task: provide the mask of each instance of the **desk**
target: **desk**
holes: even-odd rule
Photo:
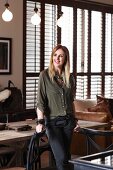
[[[36,125],[35,121],[31,120],[33,121],[29,121],[13,122],[12,122],[7,125],[23,125],[28,124],[32,126],[32,129],[28,131],[23,131],[7,130],[1,130],[0,133],[0,144],[2,144],[6,146],[6,150],[4,146],[4,150],[8,151],[12,148],[14,150],[14,154],[11,158],[7,165],[8,166],[15,166],[14,163],[15,161],[16,166],[22,166],[23,164],[23,153],[27,150],[28,144],[29,141],[32,135],[33,135],[35,131],[35,127]],[[9,146],[9,150],[8,148]],[[2,159],[2,156],[1,157]]]
[[[11,125],[9,124],[14,125],[21,125],[28,124],[33,127],[31,128],[33,129],[26,131],[22,131],[8,130],[4,130],[0,131],[0,144],[6,144],[11,142],[15,142],[24,141],[30,139],[33,134],[35,131],[36,124],[34,120],[30,121],[26,121],[16,122],[12,122],[7,125]]]
[[[8,130],[4,130],[0,131],[0,144],[5,144],[7,147],[7,145],[15,149],[16,153],[17,152],[15,156],[16,158],[16,162],[17,160],[16,164],[19,166],[21,166],[23,161],[22,158],[23,157],[22,153],[26,148],[28,145],[28,143],[26,143],[31,137],[34,134],[35,130],[36,124],[35,120],[25,120],[27,121],[13,122],[8,123],[8,125],[20,125],[27,124],[33,127],[32,128],[32,129],[28,131],[22,131]],[[109,125],[106,123],[102,123],[96,122],[84,121],[80,120],[78,121],[82,129],[82,127],[98,128],[103,127],[105,127]]]
[[[26,140],[30,139],[33,134],[35,131],[33,130],[27,131],[23,131],[19,132],[21,131],[9,130],[2,130],[4,131],[0,131],[0,144],[6,144],[12,142],[17,142]]]
[[[96,122],[88,121],[78,120],[78,122],[81,128],[97,128],[95,129],[102,128],[109,128],[109,123],[104,123]]]
[[[32,128],[32,129],[28,131],[22,131],[8,130],[4,130],[0,131],[0,144],[8,143],[12,142],[16,142],[23,141],[30,139],[33,134],[35,131],[36,124],[35,120],[25,120],[27,121],[13,122],[9,123],[10,126],[10,124],[13,125],[22,125],[27,124],[33,127]],[[87,127],[88,128],[94,128],[98,129],[96,128],[108,127],[108,123],[103,123],[95,122],[85,121],[79,120],[78,122],[81,128]]]

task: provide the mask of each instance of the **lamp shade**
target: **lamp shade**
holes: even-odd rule
[[[57,20],[57,24],[59,27],[63,27],[63,23],[64,21],[63,16],[63,12],[61,12],[60,15],[59,19]]]
[[[36,2],[35,5],[34,12],[35,12],[33,16],[31,18],[31,23],[34,25],[39,25],[41,21],[41,19],[38,12],[38,8],[36,6]]]
[[[2,14],[2,19],[7,22],[11,21],[13,17],[13,15],[10,10],[6,8],[4,12]]]
[[[39,25],[41,21],[41,19],[38,13],[35,13],[31,18],[31,23],[34,25]]]

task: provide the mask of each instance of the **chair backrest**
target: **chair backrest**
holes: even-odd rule
[[[86,139],[87,145],[87,154],[92,154],[92,150],[94,151],[95,149],[95,152],[100,152],[110,150],[112,147],[113,149],[113,144],[111,138],[113,135],[113,131],[109,130],[99,130],[87,128],[81,128],[80,133],[84,134],[85,135],[87,140]],[[100,143],[97,143],[96,139],[95,141],[95,137],[99,137],[101,136],[105,137],[105,143],[106,141],[104,148],[102,147]]]
[[[32,170],[35,166],[35,170],[38,166],[38,168],[41,168],[41,154],[46,151],[48,151],[52,152],[51,149],[51,148],[48,142],[46,140],[46,142],[44,140],[42,137],[45,137],[46,139],[46,135],[44,130],[43,132],[39,133],[34,133],[34,134],[31,138],[28,151],[27,157],[27,161],[26,170]],[[42,142],[39,141],[41,141],[46,143],[45,144],[41,144],[43,145],[39,144]]]

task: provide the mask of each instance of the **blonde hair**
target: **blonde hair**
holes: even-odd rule
[[[70,61],[69,57],[70,59],[69,53],[69,49],[68,51],[67,47],[63,46],[60,44],[59,44],[53,48],[51,55],[49,67],[49,75],[52,81],[53,81],[53,79],[55,75],[55,71],[53,63],[53,56],[55,52],[59,49],[62,49],[64,51],[65,55],[65,60],[62,71],[63,76],[63,80],[66,86],[69,87],[69,83],[70,71]]]

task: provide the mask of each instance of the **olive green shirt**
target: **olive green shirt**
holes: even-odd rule
[[[67,114],[73,114],[73,108],[72,104],[74,99],[75,91],[75,80],[71,73],[70,78],[70,86],[69,88],[64,85],[62,87],[58,85],[54,77],[54,81],[51,81],[51,80],[48,74],[48,68],[40,73],[38,85],[37,105],[37,108],[44,113],[45,116],[50,116],[50,118],[58,116],[63,116]]]

